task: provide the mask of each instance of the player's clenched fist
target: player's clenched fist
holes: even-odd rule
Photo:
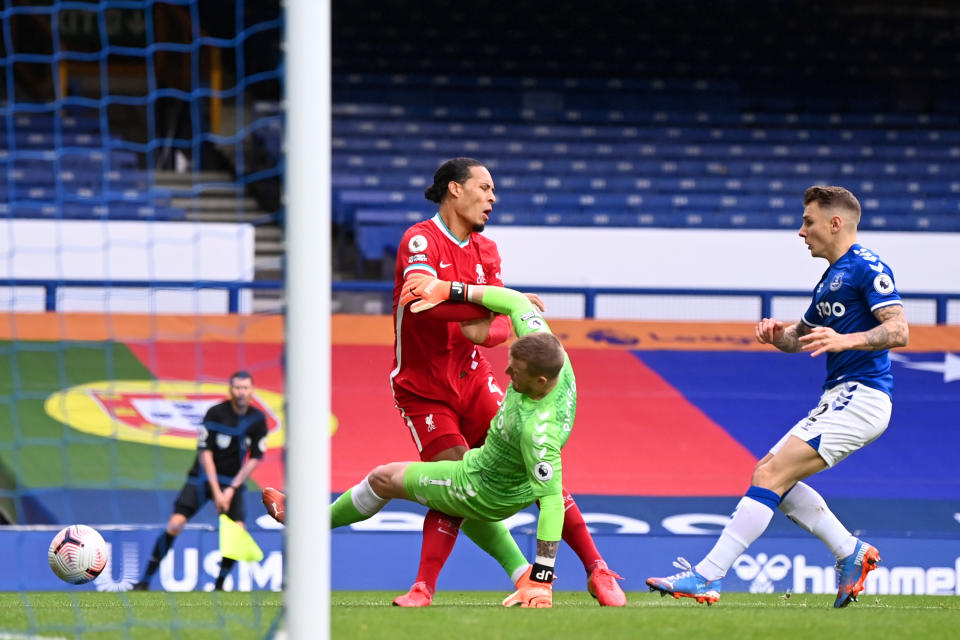
[[[447,300],[466,301],[466,287],[465,283],[440,280],[431,275],[423,273],[412,273],[407,277],[402,286],[401,295],[399,303],[401,307],[414,300],[410,308],[413,313],[425,311]]]
[[[758,341],[763,344],[773,344],[783,333],[785,326],[783,322],[768,318],[763,318],[756,326],[756,337]]]
[[[282,524],[285,522],[285,494],[271,487],[266,487],[262,493],[262,501],[269,515]]]
[[[541,582],[531,579],[532,564],[516,583],[517,590],[503,601],[503,606],[507,607],[520,606],[524,608],[552,608],[552,574],[550,582]]]

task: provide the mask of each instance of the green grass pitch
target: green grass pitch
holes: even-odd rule
[[[397,592],[333,592],[331,596],[331,637],[337,639],[439,640],[445,638],[470,640],[659,638],[764,638],[791,639],[870,638],[960,638],[960,598],[953,596],[904,596],[866,595],[845,610],[832,609],[832,595],[724,594],[718,604],[707,607],[686,599],[678,601],[644,592],[628,594],[628,606],[623,609],[602,609],[584,592],[557,592],[552,610],[503,609],[498,602],[507,594],[496,592],[439,592],[429,609],[400,609],[389,605]],[[282,629],[282,594],[264,592],[242,593],[120,593],[60,592],[48,593],[0,594],[0,637],[57,637],[87,640],[185,638],[191,640],[218,638],[241,640],[272,637],[273,630]]]

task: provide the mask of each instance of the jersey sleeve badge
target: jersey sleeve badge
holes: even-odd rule
[[[418,234],[409,239],[408,246],[410,253],[421,253],[427,249],[428,242],[425,236]]]
[[[554,470],[551,464],[546,461],[540,461],[534,468],[535,475],[538,480],[545,483],[550,481],[554,474]]]
[[[893,280],[891,276],[884,273],[880,273],[873,279],[873,288],[879,293],[883,295],[890,295],[895,289]]]

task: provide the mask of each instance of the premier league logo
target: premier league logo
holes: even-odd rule
[[[894,291],[894,286],[892,278],[888,274],[881,273],[875,277],[873,284],[874,287],[877,292],[884,295],[888,295]]]
[[[426,250],[428,243],[426,238],[422,235],[415,235],[408,241],[408,248],[411,253],[420,253]]]

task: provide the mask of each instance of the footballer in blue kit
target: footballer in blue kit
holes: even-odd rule
[[[878,549],[852,535],[829,509],[822,496],[801,480],[832,466],[879,437],[887,427],[891,416],[893,383],[888,349],[907,345],[909,330],[891,268],[874,253],[857,243],[857,228],[862,210],[855,196],[845,188],[814,186],[804,192],[803,222],[799,232],[813,257],[826,259],[830,265],[815,288],[812,302],[800,321],[791,325],[763,317],[754,330],[758,341],[789,353],[808,352],[812,358],[826,353],[827,375],[819,401],[757,463],[749,487],[709,553],[695,566],[681,557],[673,564],[682,571],[671,576],[646,579],[651,591],[711,604],[719,600],[722,579],[735,561],[766,529],[776,509],[822,541],[835,556],[839,587],[833,607],[844,608],[863,591],[866,577],[881,561]]]
[[[845,254],[828,268],[815,289],[812,303],[801,319],[809,328],[828,327],[841,334],[867,331],[878,325],[875,311],[890,305],[902,305],[890,268],[875,253],[855,243]],[[848,350],[827,353],[827,376],[823,389],[829,389],[843,382],[858,381],[892,396],[892,379],[888,349],[870,351],[864,350]]]

